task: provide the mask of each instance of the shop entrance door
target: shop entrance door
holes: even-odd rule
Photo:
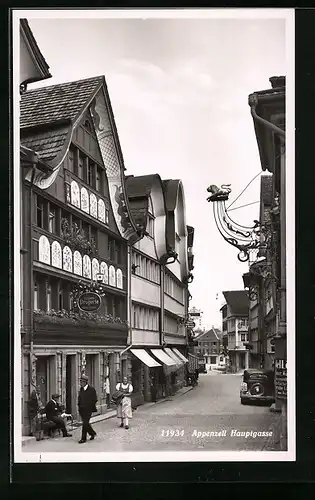
[[[67,355],[66,358],[66,412],[73,415],[76,410],[76,377],[75,370],[76,364],[76,355]]]
[[[36,363],[36,384],[39,389],[41,403],[44,405],[46,404],[50,397],[49,392],[49,382],[48,378],[49,374],[49,356],[38,356]]]
[[[89,380],[89,384],[95,387],[94,372],[95,374],[95,367],[94,362],[95,364],[95,355],[91,354],[87,354],[86,357],[86,361],[85,374],[88,376]]]

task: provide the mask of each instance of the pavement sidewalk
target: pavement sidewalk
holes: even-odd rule
[[[188,392],[194,388],[188,385],[188,387],[184,387],[178,390],[174,395],[160,399],[156,402],[148,402],[141,405],[137,408],[145,409],[167,401],[171,401],[175,398],[185,395]],[[116,417],[116,409],[109,409],[103,414],[94,416],[90,420],[91,424],[93,424],[111,418]],[[22,446],[29,442],[34,441],[36,438],[32,436],[22,436]],[[72,431],[73,430],[81,426],[81,422],[74,422]],[[47,436],[43,439],[49,439]],[[71,432],[71,430],[68,431]]]

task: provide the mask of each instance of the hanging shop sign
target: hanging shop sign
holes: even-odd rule
[[[78,301],[78,305],[81,310],[87,312],[93,312],[98,310],[101,304],[101,296],[94,292],[84,292],[79,296]]]
[[[194,321],[189,320],[189,321],[186,322],[186,327],[189,328],[194,328],[196,326]]]
[[[287,363],[285,359],[276,359],[275,362],[275,386],[276,398],[279,399],[287,399]]]

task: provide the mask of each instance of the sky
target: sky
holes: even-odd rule
[[[30,11],[28,21],[38,44],[50,68],[52,79],[28,87],[33,88],[101,75],[105,75],[128,175],[158,174],[164,179],[181,179],[184,185],[187,223],[195,228],[194,249],[194,280],[190,287],[192,298],[190,305],[202,310],[205,327],[221,326],[220,309],[224,302],[221,291],[244,289],[242,276],[248,269],[248,264],[238,262],[236,249],[224,241],[215,224],[212,204],[207,202],[207,187],[211,184],[231,184],[230,203],[234,200],[248,183],[262,170],[247,96],[254,91],[270,88],[269,77],[286,75],[285,20],[272,18],[232,19],[205,18],[195,19],[32,19]],[[250,225],[259,215],[259,203],[232,211],[230,216],[241,224]],[[232,207],[259,201],[260,174]]]

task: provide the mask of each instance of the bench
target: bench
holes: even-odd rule
[[[42,413],[41,416],[41,422],[40,426],[43,433],[48,435],[51,431],[54,438],[57,433],[61,436],[61,429],[58,429],[55,423],[47,419],[46,414],[47,413]],[[73,426],[73,418],[71,414],[62,413],[61,416],[64,420],[66,429],[69,421],[70,421],[71,430]]]

